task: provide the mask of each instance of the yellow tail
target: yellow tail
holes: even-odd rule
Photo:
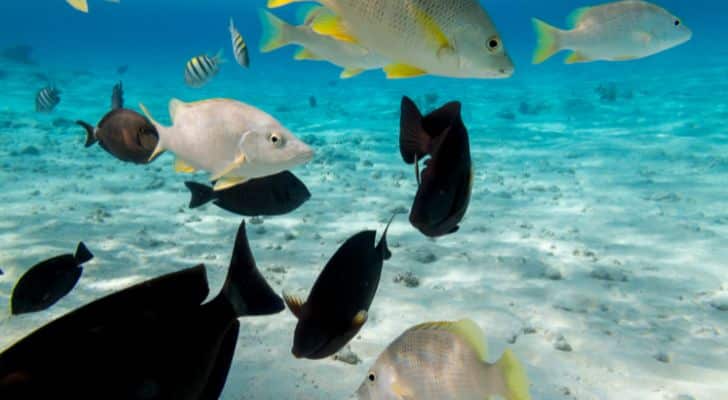
[[[260,48],[261,52],[267,53],[287,45],[291,43],[288,34],[291,28],[289,24],[267,11],[261,11],[260,15],[262,24],[263,30]]]
[[[540,64],[561,50],[559,36],[561,31],[558,29],[538,19],[532,18],[533,23],[537,38],[537,47],[534,54],[533,61],[534,64]]]
[[[510,349],[506,349],[500,359],[496,364],[496,368],[501,372],[507,393],[502,394],[508,400],[530,400],[529,387],[529,383],[524,369],[521,364]]]
[[[68,4],[72,6],[75,9],[84,13],[88,13],[88,5],[86,0],[66,0]]]
[[[268,0],[268,8],[276,8],[285,6],[289,4],[308,1],[309,0]]]

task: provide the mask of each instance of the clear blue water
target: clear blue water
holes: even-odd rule
[[[238,218],[211,206],[197,212],[186,209],[185,177],[173,173],[169,154],[144,168],[122,164],[97,148],[83,149],[83,132],[68,122],[81,119],[96,123],[107,110],[112,84],[123,78],[129,108],[143,101],[160,121],[168,122],[167,101],[174,96],[189,101],[214,97],[233,97],[268,111],[317,150],[315,161],[295,171],[314,193],[311,201],[291,215],[268,219],[251,234],[254,254],[277,290],[306,291],[339,242],[360,229],[380,229],[394,207],[409,207],[416,188],[412,171],[398,159],[397,138],[400,97],[405,94],[422,102],[426,94],[437,94],[437,103],[460,99],[471,137],[476,175],[472,203],[460,233],[432,242],[420,236],[401,215],[391,231],[394,257],[386,266],[372,318],[351,347],[364,361],[354,366],[328,360],[316,363],[291,359],[289,350],[294,321],[290,316],[250,322],[251,331],[243,331],[224,399],[343,399],[353,392],[380,351],[409,325],[428,320],[470,316],[486,329],[494,360],[503,348],[512,347],[528,369],[534,399],[561,399],[567,390],[579,399],[713,399],[728,398],[728,266],[727,151],[728,3],[715,0],[662,0],[659,4],[681,17],[694,33],[691,41],[661,54],[633,62],[562,65],[560,55],[542,65],[530,64],[535,41],[530,18],[538,17],[561,28],[572,9],[600,2],[503,0],[484,1],[517,68],[508,80],[459,80],[431,77],[389,82],[376,70],[347,81],[338,80],[339,69],[325,63],[293,61],[294,46],[263,55],[258,50],[261,0],[122,0],[120,5],[90,0],[91,14],[76,13],[61,0],[3,1],[0,7],[0,49],[21,44],[32,45],[35,66],[0,60],[0,225],[0,306],[6,305],[14,280],[37,261],[72,249],[78,240],[85,240],[97,257],[73,292],[50,311],[0,323],[0,348],[73,308],[135,282],[203,262],[213,267],[210,279],[221,281]],[[200,90],[185,86],[183,64],[192,56],[224,49],[227,60],[217,78]],[[34,94],[48,82],[37,74],[44,74],[64,92],[59,106],[49,116],[34,113]],[[245,71],[233,62],[227,25],[231,16],[251,47],[251,68]],[[396,275],[409,271],[420,277],[421,287],[411,290],[393,282]],[[595,90],[601,85],[616,87],[617,101],[604,101]],[[274,11],[285,19],[295,20],[295,6]],[[555,349],[561,335],[571,343],[571,353]],[[659,353],[670,354],[670,364],[655,360]],[[316,96],[320,107],[309,108],[309,97]],[[130,68],[122,77],[115,70],[124,64]],[[269,272],[283,266],[288,273]]]

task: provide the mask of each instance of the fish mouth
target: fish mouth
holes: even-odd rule
[[[300,164],[307,163],[312,160],[315,154],[315,151],[310,147],[304,145],[304,147],[295,157],[293,161]]]

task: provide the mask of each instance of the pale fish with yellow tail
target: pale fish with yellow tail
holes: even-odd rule
[[[87,0],[66,0],[66,1],[70,6],[79,11],[84,13],[88,13],[89,12],[89,8]],[[105,2],[114,3],[120,3],[120,0],[104,0]]]
[[[359,400],[482,400],[497,396],[506,400],[530,400],[529,385],[524,369],[511,350],[507,349],[498,361],[492,364],[487,362],[487,348],[482,330],[472,321],[467,319],[454,322],[433,322],[421,324],[410,328],[388,346],[368,372],[356,394]]]
[[[393,62],[383,68],[389,78],[405,78],[428,75],[462,78],[506,78],[513,74],[514,66],[504,47],[503,42],[492,20],[477,0],[316,0],[334,13],[333,17],[317,21],[312,27],[315,32],[362,45]],[[305,0],[269,0],[269,7],[273,8]]]
[[[538,45],[532,61],[536,64],[541,63],[562,50],[573,50],[565,60],[567,64],[597,61],[621,61],[639,59],[659,53],[684,43],[691,39],[692,33],[682,20],[659,6],[641,0],[625,0],[592,7],[578,9],[568,18],[572,29],[563,31],[537,19],[532,19],[536,30]]]
[[[157,130],[159,137],[158,145],[151,158],[152,160],[167,149],[176,155],[175,171],[185,173],[193,173],[199,170],[207,171],[211,176],[210,181],[216,181],[214,190],[223,190],[245,182],[250,179],[273,175],[306,163],[313,157],[313,150],[289,131],[270,115],[256,108],[238,101],[229,99],[213,99],[190,103],[185,103],[174,98],[169,104],[169,112],[173,123],[170,127],[162,125],[154,120],[144,105],[139,105]]]
[[[344,79],[353,77],[365,71],[384,67],[388,63],[386,59],[358,44],[337,40],[331,37],[317,34],[312,30],[310,25],[318,18],[329,16],[330,11],[320,6],[309,10],[304,19],[306,23],[300,26],[294,26],[282,20],[266,10],[261,12],[261,18],[264,31],[261,46],[261,52],[269,52],[284,46],[295,44],[302,46],[301,50],[297,52],[295,58],[299,60],[316,60],[327,61],[344,69],[339,77]]]

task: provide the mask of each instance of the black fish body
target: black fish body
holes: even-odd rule
[[[69,293],[73,289],[80,278],[83,270],[81,265],[94,257],[88,250],[83,243],[79,243],[75,255],[66,254],[51,258],[32,267],[20,278],[13,290],[10,302],[12,315],[41,311],[47,309]]]
[[[222,191],[214,191],[212,187],[193,182],[184,182],[192,194],[189,208],[197,208],[211,201],[217,206],[232,213],[244,216],[270,216],[283,215],[295,210],[311,198],[311,194],[304,183],[288,170],[274,175],[255,179]]]
[[[320,359],[333,355],[346,345],[359,331],[367,319],[367,314],[376,293],[381,275],[383,261],[391,257],[386,240],[387,229],[375,247],[376,231],[363,231],[348,239],[337,251],[328,262],[316,281],[305,304],[293,297],[284,297],[291,311],[298,317],[299,321],[296,327],[292,352],[297,358]]]
[[[0,398],[7,400],[60,398],[65,399],[103,399],[188,400],[217,399],[222,391],[231,364],[239,330],[238,316],[272,314],[283,310],[283,302],[271,289],[257,270],[245,236],[244,225],[241,225],[227,278],[222,292],[210,302],[203,304],[209,290],[204,266],[199,266],[153,279],[92,302],[42,327],[0,354]]]
[[[418,178],[420,184],[410,214],[410,222],[426,236],[437,237],[453,233],[459,229],[459,225],[467,210],[471,194],[473,176],[468,134],[460,115],[460,104],[456,102],[450,103],[423,118],[413,103],[409,98],[403,98],[400,147],[405,162],[416,163],[426,156],[425,167]]]

